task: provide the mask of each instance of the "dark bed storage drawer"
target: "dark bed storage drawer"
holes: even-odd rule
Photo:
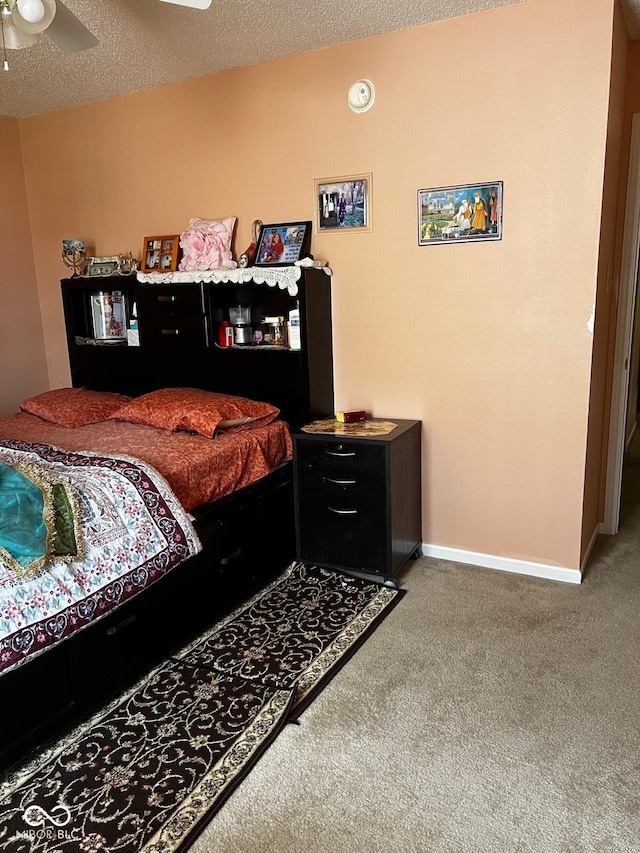
[[[263,585],[295,559],[295,533],[293,499],[292,466],[288,461],[271,474],[268,486],[258,481],[230,498],[219,501],[197,517],[195,526],[206,551],[206,568],[201,572],[206,584],[205,607],[209,613],[219,609],[229,590],[236,586],[240,595]]]
[[[30,661],[28,680],[23,677],[24,666],[2,676],[2,700],[0,704],[0,766],[5,767],[19,754],[23,741],[32,736],[43,740],[47,738],[49,731],[55,729],[57,723],[72,702],[72,696],[68,664],[64,649],[59,646]]]
[[[222,578],[232,577],[235,572],[244,573],[250,560],[253,544],[246,532],[253,528],[253,509],[245,505],[221,507],[205,527],[198,528],[198,532],[209,551],[209,575],[218,582]]]
[[[156,660],[163,651],[162,644],[158,642],[157,631],[151,623],[148,604],[134,598],[68,641],[66,650],[69,655],[70,664],[74,672],[83,674],[82,678],[77,678],[73,686],[73,699],[78,702],[85,703],[118,689],[122,683],[134,678],[145,667]]]

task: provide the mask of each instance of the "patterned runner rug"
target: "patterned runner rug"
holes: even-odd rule
[[[296,563],[269,586],[174,657],[154,669],[141,682],[0,783],[0,851],[8,853],[173,853],[185,849],[259,758],[286,722],[297,717],[400,599],[404,592]]]

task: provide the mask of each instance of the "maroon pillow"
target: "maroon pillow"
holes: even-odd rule
[[[61,426],[71,428],[107,420],[131,398],[124,395],[108,392],[99,392],[82,387],[80,388],[62,388],[49,391],[24,400],[20,406],[21,410]]]
[[[217,430],[229,428],[248,429],[269,423],[277,417],[279,409],[270,404],[241,397],[189,388],[165,388],[134,398],[111,416],[111,418],[173,431],[185,430],[198,433],[211,439]]]

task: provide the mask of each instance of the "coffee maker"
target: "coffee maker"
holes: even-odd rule
[[[251,345],[253,341],[251,321],[251,305],[236,305],[229,308],[229,319],[233,332],[233,340],[234,344],[240,346]]]

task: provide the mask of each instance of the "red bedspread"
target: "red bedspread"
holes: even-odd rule
[[[107,453],[126,454],[146,461],[164,476],[184,508],[188,511],[224,496],[255,481],[292,456],[292,443],[287,425],[280,421],[242,432],[222,434],[213,439],[181,432],[174,432],[118,421],[107,421],[69,429],[56,425],[24,412],[0,419],[0,437],[48,444],[68,450],[87,450]]]

